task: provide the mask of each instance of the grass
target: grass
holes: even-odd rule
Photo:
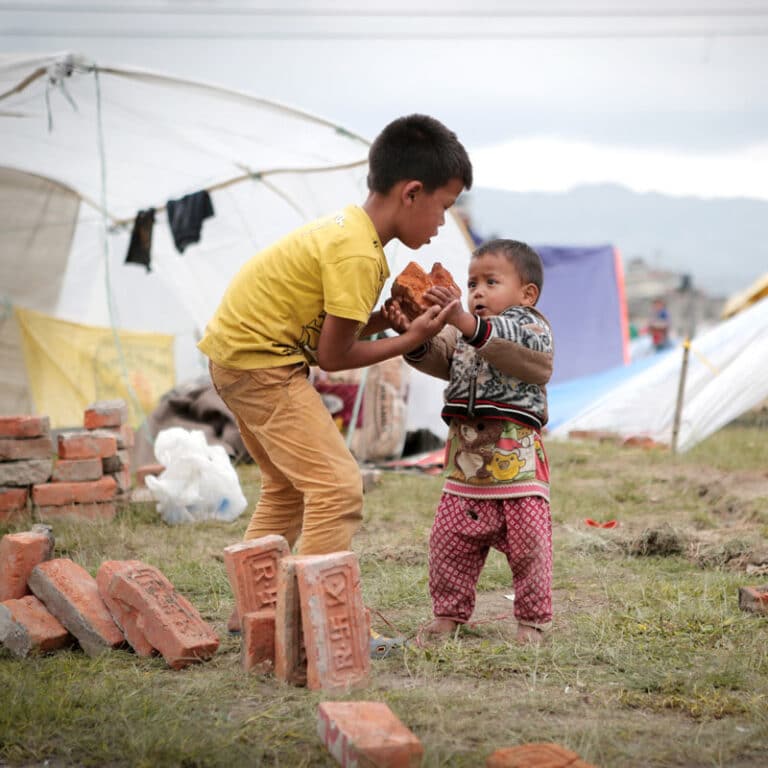
[[[557,741],[596,766],[720,766],[754,768],[768,763],[768,619],[738,610],[738,587],[768,582],[768,443],[764,424],[738,424],[724,429],[684,456],[601,445],[550,443],[553,483],[555,625],[550,641],[539,648],[520,648],[514,642],[509,572],[502,556],[492,552],[482,576],[474,622],[441,645],[407,652],[375,663],[369,688],[340,697],[385,701],[425,746],[424,766],[481,766],[492,750],[528,741]],[[122,650],[91,659],[77,649],[21,660],[0,649],[0,764],[35,766],[333,766],[315,734],[316,707],[328,695],[277,683],[272,676],[243,675],[239,660],[239,641],[225,632],[232,601],[221,555],[223,547],[240,539],[246,522],[167,526],[146,506],[131,505],[111,523],[56,524],[57,555],[73,558],[93,574],[103,560],[139,558],[159,567],[220,634],[222,645],[212,661],[174,673],[159,659],[142,659]],[[361,561],[364,597],[378,631],[413,636],[429,616],[426,545],[441,478],[387,473],[366,497],[365,522],[353,545]],[[243,489],[251,503],[258,497],[258,469],[239,467]],[[620,521],[615,529],[593,529],[582,524],[585,518]],[[28,528],[28,520],[0,532]]]

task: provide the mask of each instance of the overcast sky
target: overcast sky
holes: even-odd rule
[[[104,64],[146,68],[216,83],[287,103],[329,118],[371,139],[392,118],[415,110],[435,115],[456,131],[472,153],[478,185],[523,190],[560,190],[584,182],[615,181],[639,190],[695,195],[768,197],[768,0],[541,0],[518,1],[458,0],[281,1],[109,0],[0,0],[0,49],[4,52],[78,51]]]

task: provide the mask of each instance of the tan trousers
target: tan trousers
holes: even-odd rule
[[[261,494],[244,536],[248,540],[271,534],[283,535],[292,548],[299,536],[298,554],[321,554],[350,549],[352,536],[361,524],[363,503],[362,480],[358,465],[319,394],[308,380],[308,367],[302,364],[267,369],[235,370],[222,367],[210,361],[209,368],[214,387],[236,418],[244,444],[260,469],[262,478]]]

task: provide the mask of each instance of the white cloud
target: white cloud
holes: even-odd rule
[[[668,152],[663,150],[608,146],[553,138],[529,138],[471,150],[470,154],[474,168],[475,185],[514,191],[565,191],[582,184],[618,183],[638,192],[655,192],[678,196],[692,195],[706,198],[745,197],[768,200],[768,143],[717,153],[690,153]]]

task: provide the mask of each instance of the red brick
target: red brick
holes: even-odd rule
[[[103,476],[102,459],[96,458],[89,459],[67,460],[58,460],[54,466],[52,478],[54,482],[85,482],[97,480]]]
[[[35,517],[42,521],[51,521],[64,519],[68,520],[99,521],[110,521],[115,518],[117,511],[116,504],[112,502],[93,502],[91,503],[78,503],[62,505],[52,505],[38,506],[34,508]]]
[[[235,606],[238,617],[250,612],[270,609],[274,611],[277,598],[277,574],[279,560],[290,554],[290,548],[285,538],[278,535],[267,536],[242,542],[224,548],[224,563],[235,598]]]
[[[146,487],[145,478],[148,476],[152,476],[156,477],[162,474],[165,470],[165,466],[161,464],[146,464],[148,465],[143,465],[136,468],[135,479],[135,483],[137,487]]]
[[[383,702],[363,701],[332,701],[318,704],[317,725],[318,736],[338,763],[345,768],[356,768],[364,765],[373,768],[417,768],[421,765],[424,751],[420,741]]]
[[[84,413],[84,427],[90,430],[105,427],[118,427],[128,421],[128,411],[126,401],[117,399],[119,400],[108,400],[98,401],[88,406]]]
[[[73,643],[74,639],[66,629],[34,595],[28,595],[23,597],[0,602],[0,641],[16,655],[24,657],[32,653],[43,653],[59,649]]]
[[[768,614],[768,584],[761,586],[748,586],[739,588],[739,606],[742,610],[762,614]]]
[[[193,663],[211,658],[219,646],[219,638],[190,602],[176,591],[172,583],[157,568],[144,564],[140,567],[122,569],[115,573],[110,581],[109,590],[110,595],[135,609],[140,614],[136,624],[151,645],[159,651],[171,668],[179,669]]]
[[[135,443],[135,432],[129,424],[124,424],[118,427],[105,427],[95,430],[91,430],[90,433],[97,436],[113,436],[116,440],[117,446],[119,450],[132,448]]]
[[[0,460],[5,461],[13,461],[27,459],[38,459],[51,457],[53,453],[53,443],[50,436],[45,437],[27,438],[22,439],[16,438],[0,438]]]
[[[100,595],[110,612],[115,622],[123,632],[127,641],[137,655],[145,657],[153,655],[155,649],[147,639],[140,625],[140,615],[136,609],[111,595],[109,587],[114,575],[124,569],[139,568],[145,566],[143,562],[136,560],[115,561],[111,560],[102,562],[97,573],[96,580]]]
[[[28,531],[5,535],[0,541],[0,601],[20,598],[30,593],[27,581],[34,567],[51,557],[53,549],[52,538],[43,533]]]
[[[0,522],[9,522],[20,518],[27,512],[29,493],[27,488],[0,487]]]
[[[46,436],[50,434],[50,425],[49,416],[18,415],[14,416],[0,417],[0,437],[21,438],[30,438]]]
[[[107,433],[97,433],[81,431],[58,434],[57,451],[59,459],[76,459],[99,458],[114,455],[117,450],[117,441],[115,437]]]
[[[124,643],[123,633],[114,622],[108,609],[100,596],[96,580],[81,566],[68,558],[57,558],[37,565],[29,575],[28,583],[33,592],[46,606],[49,611],[76,637],[84,651],[90,656],[94,656],[106,650],[120,646]]]
[[[343,690],[368,684],[370,674],[369,640],[365,609],[360,588],[360,571],[356,555],[351,552],[337,552],[332,554],[301,557],[295,562],[301,605],[302,622],[307,658],[307,684],[310,689]]]
[[[34,459],[15,461],[0,462],[0,486],[11,486],[18,487],[29,486],[33,484],[47,482],[51,477],[53,461],[52,455],[45,459]]]
[[[253,670],[263,673],[273,670],[275,654],[275,610],[264,610],[245,613],[242,618],[241,666],[247,671]]]
[[[125,467],[122,469],[107,476],[111,477],[115,482],[117,492],[121,494],[129,491],[132,486],[132,476],[129,467]]]
[[[277,597],[275,620],[275,678],[296,685],[305,685],[307,680],[307,663],[302,624],[301,607],[296,571],[296,563],[301,556],[288,556],[281,559],[278,566]]]
[[[128,450],[118,448],[117,452],[114,456],[106,457],[101,460],[103,473],[108,474],[116,473],[130,466],[130,456]]]
[[[32,487],[32,497],[33,503],[39,506],[58,506],[108,501],[113,500],[117,492],[117,484],[112,477],[107,476],[95,481],[83,482],[39,484]]]
[[[526,744],[498,749],[486,759],[486,768],[595,768],[581,759],[579,755],[557,744],[551,743],[530,743]]]

